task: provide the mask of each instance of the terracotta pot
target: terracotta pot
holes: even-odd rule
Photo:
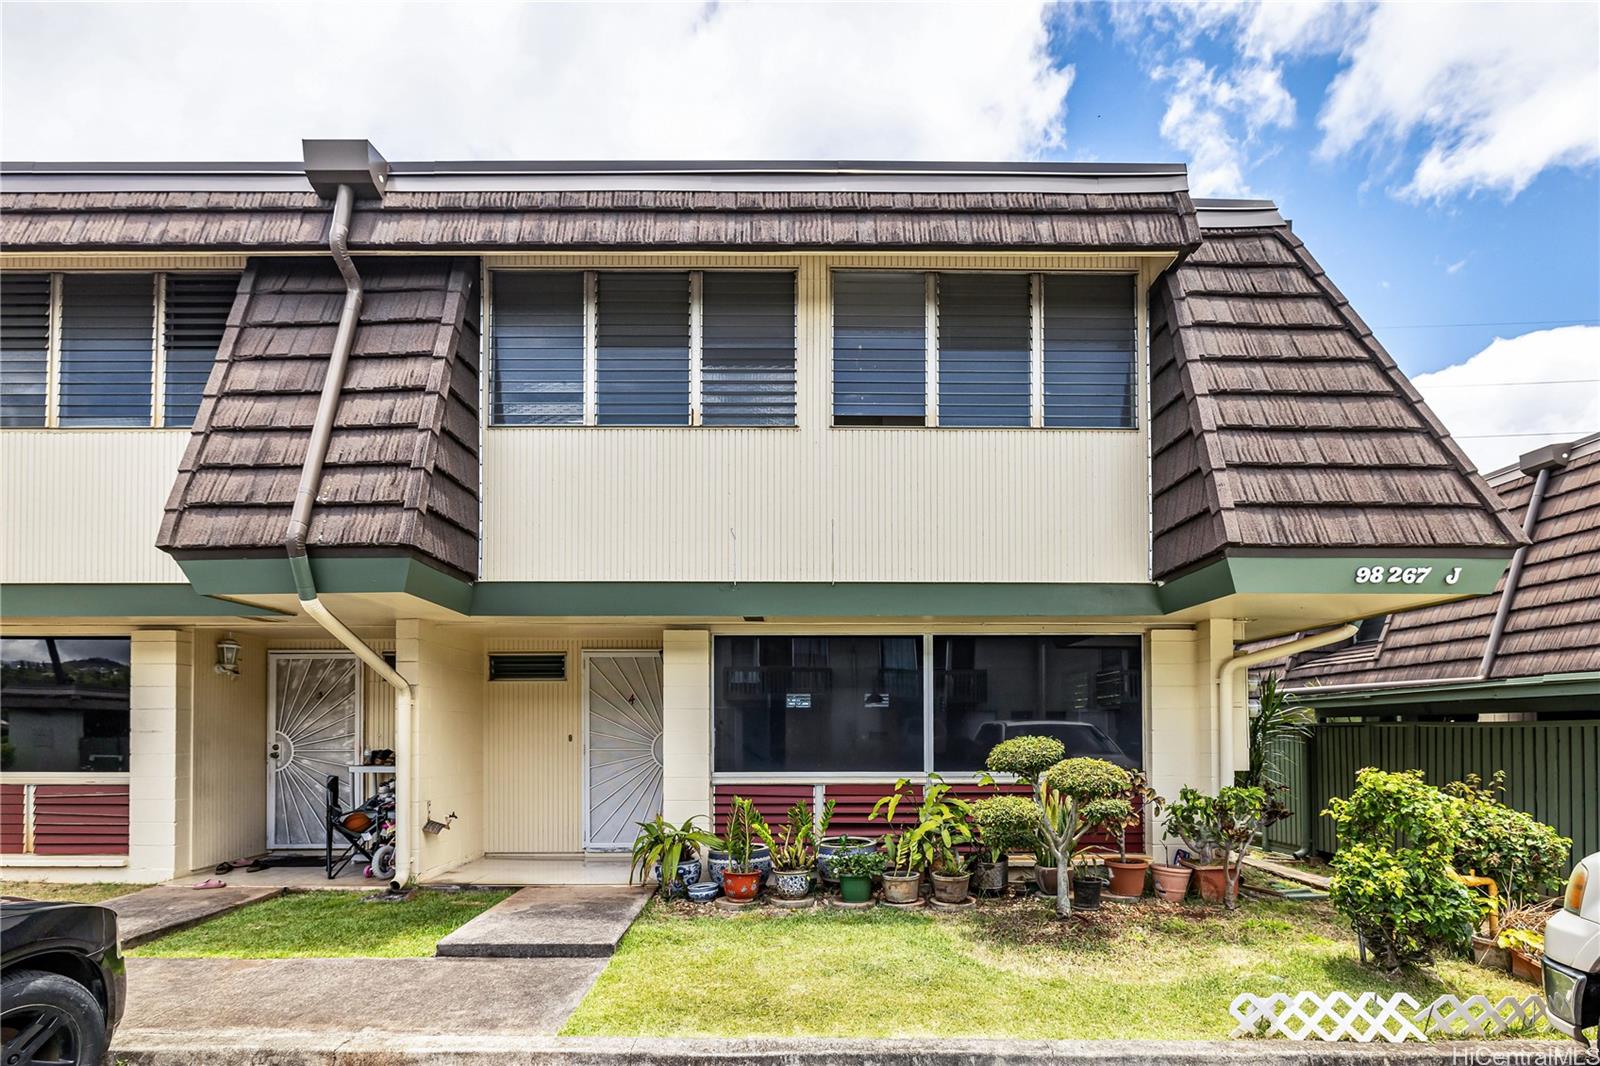
[[[1223,902],[1226,894],[1227,878],[1227,870],[1225,865],[1206,865],[1190,863],[1188,864],[1195,874],[1201,898],[1208,902]]]
[[[1515,949],[1510,949],[1510,971],[1513,977],[1528,982],[1538,984],[1542,982],[1542,969],[1540,957]]]
[[[950,876],[932,872],[933,894],[937,901],[945,903],[960,903],[966,900],[969,893],[971,874],[965,874]]]
[[[920,898],[921,888],[921,871],[905,874],[897,874],[886,871],[882,876],[883,899],[887,902],[901,904],[915,903]]]
[[[747,872],[736,872],[730,868],[723,872],[723,890],[728,899],[735,901],[746,901],[753,900],[759,891],[763,871],[758,869]]]
[[[1474,935],[1472,939],[1472,950],[1475,963],[1480,966],[1503,973],[1510,969],[1510,957],[1508,949],[1499,947],[1493,938]]]
[[[1151,865],[1148,859],[1129,860],[1107,859],[1104,864],[1110,872],[1110,892],[1114,895],[1128,897],[1139,897],[1144,894],[1146,874]]]
[[[1034,871],[1036,885],[1040,893],[1050,896],[1055,896],[1057,892],[1057,868],[1052,865],[1037,865]]]
[[[1180,902],[1186,897],[1193,871],[1186,867],[1157,864],[1152,867],[1155,891],[1159,898],[1173,902]]]

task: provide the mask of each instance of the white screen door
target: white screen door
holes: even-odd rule
[[[585,848],[592,850],[627,850],[638,833],[637,823],[654,818],[661,811],[663,771],[662,661],[659,651],[641,652],[591,652],[584,655]]]
[[[268,788],[268,845],[276,849],[321,848],[325,841],[326,782],[330,775],[337,775],[341,783],[341,804],[348,807],[348,765],[360,760],[362,691],[360,663],[352,655],[340,652],[271,653],[269,657]]]

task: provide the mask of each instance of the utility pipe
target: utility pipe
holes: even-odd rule
[[[361,278],[347,249],[355,192],[347,183],[337,188],[330,230],[329,250],[345,283],[346,293],[297,489],[284,542],[301,607],[316,622],[396,691],[395,710],[396,802],[398,829],[395,840],[395,879],[404,884],[413,874],[415,812],[412,797],[413,784],[412,749],[413,687],[370,646],[342,623],[319,598],[306,547],[312,512],[318,493],[364,295]]]
[[[1260,663],[1322,647],[1354,636],[1358,629],[1356,624],[1345,624],[1335,628],[1255,651],[1239,654],[1223,662],[1218,669],[1216,702],[1212,709],[1213,738],[1215,743],[1214,784],[1217,790],[1232,783],[1235,771],[1233,743],[1233,699],[1234,677],[1238,671]]]

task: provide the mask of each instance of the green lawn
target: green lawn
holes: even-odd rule
[[[421,891],[403,902],[364,902],[365,893],[332,890],[295,893],[254,904],[150,942],[129,953],[137,956],[176,957],[293,958],[352,957],[417,957],[434,955],[436,941],[510,894],[504,891],[441,892]]]
[[[77,884],[13,880],[0,880],[0,896],[22,897],[35,900],[97,903],[151,886],[143,884],[108,883],[100,882]]]
[[[1145,902],[1132,909],[1113,905],[1069,922],[1056,921],[1038,902],[1023,900],[956,916],[888,910],[726,914],[654,902],[629,932],[598,982],[562,1031],[566,1035],[913,1037],[966,1036],[1046,1038],[1224,1038],[1234,1026],[1226,1007],[1239,992],[1409,991],[1421,1004],[1444,992],[1529,995],[1538,989],[1455,960],[1392,981],[1358,963],[1352,938],[1325,904],[1250,900],[1234,915],[1213,907]]]

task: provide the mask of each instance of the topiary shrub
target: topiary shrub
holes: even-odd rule
[[[981,799],[973,805],[973,818],[977,828],[979,841],[987,851],[991,862],[998,862],[1008,851],[1032,848],[1038,832],[1040,810],[1037,803],[1025,797],[1013,795],[998,795]]]
[[[1350,798],[1333,798],[1323,813],[1334,821],[1338,838],[1329,893],[1333,906],[1350,921],[1364,945],[1387,971],[1397,971],[1404,963],[1429,959],[1435,949],[1464,945],[1477,919],[1478,907],[1470,891],[1455,878],[1452,860],[1460,842],[1463,821],[1462,802],[1425,783],[1421,771],[1387,772],[1368,767],[1359,771]]]
[[[1038,787],[1042,817],[1041,825],[1042,835],[1057,864],[1057,913],[1064,917],[1071,915],[1071,859],[1084,835],[1096,829],[1113,827],[1132,818],[1130,797],[1134,780],[1127,770],[1101,759],[1078,757],[1059,762],[1046,771]]]
[[[1065,758],[1065,748],[1059,739],[1041,736],[1020,736],[1002,742],[991,749],[986,760],[987,769],[992,772],[1012,774],[1025,783],[1033,784],[1039,781],[1047,770]]]
[[[1461,801],[1462,827],[1452,863],[1458,871],[1494,878],[1509,908],[1556,893],[1567,873],[1573,842],[1548,825],[1499,801],[1504,792],[1505,772],[1497,770],[1487,787],[1476,774],[1445,786],[1446,793]]]

